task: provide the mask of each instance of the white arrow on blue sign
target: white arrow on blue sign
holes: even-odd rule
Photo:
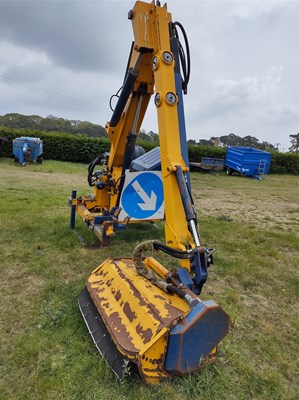
[[[119,216],[119,221],[123,221],[128,216],[133,220],[155,220],[164,219],[164,197],[162,179],[160,171],[153,171],[131,172],[127,171],[124,185],[120,201],[120,206],[122,210]]]

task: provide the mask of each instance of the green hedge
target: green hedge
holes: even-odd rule
[[[284,174],[282,173],[291,174],[299,174],[299,154],[297,153],[286,153],[272,152],[272,156],[270,168],[270,173],[277,173]]]
[[[2,144],[1,155],[7,157],[12,156],[12,142],[14,138],[22,136],[38,137],[43,140],[44,159],[48,159],[84,163],[90,163],[97,156],[109,150],[110,146],[109,140],[104,138],[91,138],[84,135],[75,135],[55,132],[51,133],[32,130],[20,129],[12,129],[0,126],[0,137],[8,138],[8,142]],[[299,154],[293,153],[284,153],[272,152],[272,157],[270,171],[272,173],[280,173],[299,174]],[[202,157],[225,158],[226,148],[216,148],[208,146],[188,146],[189,158],[191,162],[200,162]],[[148,151],[157,145],[156,144],[147,142],[139,141],[138,143]]]
[[[202,157],[221,158],[225,158],[226,151],[225,148],[217,148],[209,146],[197,146],[192,145],[188,146],[188,152],[190,161],[195,162],[200,162]]]
[[[96,158],[96,156],[110,150],[110,143],[108,139],[102,138],[90,138],[84,135],[74,135],[65,133],[55,132],[50,133],[31,130],[19,129],[11,129],[4,127],[0,127],[0,136],[8,139],[8,143],[3,143],[1,152],[2,156],[10,157],[12,155],[13,147],[13,139],[20,136],[39,137],[43,142],[43,155],[44,159],[48,159],[84,163],[89,163]]]

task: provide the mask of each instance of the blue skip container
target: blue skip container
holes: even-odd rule
[[[234,172],[254,178],[261,180],[261,175],[269,173],[271,157],[272,157],[271,153],[259,150],[249,147],[227,147],[226,153],[225,164],[225,168],[228,175],[230,175]]]
[[[42,142],[39,138],[31,137],[20,137],[13,140],[13,153],[16,162],[18,162],[23,165],[27,163],[34,162],[43,162],[43,158],[41,156],[43,152],[43,146]]]

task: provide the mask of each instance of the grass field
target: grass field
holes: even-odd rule
[[[97,240],[77,217],[77,229],[85,242],[79,241],[75,233],[69,230],[69,209],[66,204],[72,188],[77,188],[80,195],[91,191],[86,182],[86,166],[48,161],[42,165],[18,166],[8,159],[0,159],[1,205],[0,209],[1,299],[1,310],[0,399],[136,399],[143,400],[172,399],[298,399],[299,388],[298,341],[299,251],[299,210],[298,197],[299,177],[270,175],[260,182],[248,178],[192,174],[193,193],[200,222],[200,231],[203,244],[216,247],[215,262],[203,291],[202,299],[213,299],[223,307],[231,317],[230,333],[221,344],[217,363],[197,374],[168,381],[154,387],[145,386],[136,376],[120,384],[94,348],[77,306],[77,298],[90,271],[108,256],[130,256],[135,245],[144,239],[153,238],[163,239],[163,225],[146,225],[131,227],[114,238],[109,248],[97,247]]]

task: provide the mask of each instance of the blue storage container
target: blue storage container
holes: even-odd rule
[[[15,157],[15,161],[23,165],[30,162],[42,162],[41,154],[43,153],[43,146],[42,142],[39,138],[31,137],[20,137],[13,140],[13,154]]]
[[[261,179],[260,175],[267,174],[269,173],[271,157],[272,157],[271,153],[263,151],[248,147],[227,147],[226,153],[225,164],[225,168],[229,176],[234,172],[237,172],[244,175]]]

